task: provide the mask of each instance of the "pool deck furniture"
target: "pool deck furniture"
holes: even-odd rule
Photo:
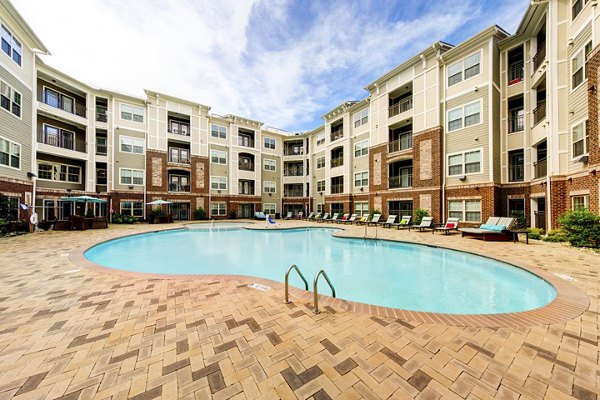
[[[342,218],[339,219],[335,221],[336,223],[341,224],[339,223],[344,223],[350,218],[350,214],[348,212],[347,214],[343,214]]]
[[[303,212],[299,212],[296,217],[297,220],[303,220]]]
[[[266,218],[265,214],[262,212],[255,212],[254,219],[259,220],[265,220]]]
[[[367,226],[374,225],[376,226],[379,222],[379,219],[380,221],[382,215],[380,214],[374,214],[372,219],[370,220],[372,221],[367,221]]]
[[[398,216],[396,215],[389,215],[386,221],[382,222],[379,222],[379,225],[382,225],[385,229],[386,225],[387,227],[391,227],[392,224],[394,224]]]
[[[439,226],[435,226],[432,231],[432,235],[433,234],[437,231],[444,232],[445,236],[446,235],[454,231],[459,233],[458,229],[458,225],[460,220],[461,219],[453,217],[449,217],[451,218],[448,218],[445,224]]]
[[[321,213],[311,213],[313,214],[308,216],[310,217],[306,218],[310,221],[315,221],[321,218],[322,217]]]
[[[341,221],[341,223],[346,224],[352,224],[356,221],[357,215],[358,214],[351,214],[349,218],[343,221]]]
[[[370,223],[370,215],[366,215],[368,216],[363,216],[358,220],[356,221],[356,225],[363,225],[368,223],[369,221]]]
[[[329,214],[330,213],[325,213],[321,218],[317,218],[316,221],[317,222],[325,222],[329,220],[330,219]]]
[[[412,216],[410,215],[405,215],[403,216],[402,216],[399,222],[390,225],[390,229],[392,227],[396,227],[397,230],[403,229],[410,228],[412,221]]]
[[[529,231],[526,229],[518,229],[514,230],[510,230],[510,232],[512,235],[513,244],[519,241],[519,234],[524,234],[525,236],[526,242],[524,243],[528,244],[529,242]]]
[[[425,230],[429,229],[433,229],[433,218],[431,217],[423,217],[420,224],[419,225],[415,225],[409,226],[409,231],[413,229],[419,230],[419,232],[423,232]]]
[[[330,222],[334,223],[338,221],[339,221],[339,217],[340,213],[334,213],[332,217],[326,222]]]
[[[490,217],[487,221],[478,228],[461,228],[462,237],[472,237],[485,240],[483,241],[509,241],[513,239],[513,236],[510,229],[514,222],[514,218],[506,217]]]
[[[292,212],[288,212],[285,218],[287,220],[291,220],[292,218]]]
[[[315,214],[314,212],[310,212],[308,216],[307,215],[306,220],[311,220],[313,219]]]

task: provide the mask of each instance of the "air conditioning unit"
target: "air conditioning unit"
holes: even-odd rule
[[[464,175],[460,176],[458,176],[458,179],[462,181],[466,180],[466,176]]]
[[[589,156],[587,155],[583,155],[575,159],[576,163],[577,162],[587,163],[589,159]]]

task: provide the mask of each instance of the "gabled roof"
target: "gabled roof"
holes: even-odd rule
[[[5,14],[14,20],[17,27],[10,26],[10,28],[14,29],[18,27],[25,36],[19,35],[20,39],[26,42],[29,48],[35,52],[38,52],[42,54],[50,54],[50,52],[20,14],[8,0],[0,0],[0,14]]]
[[[159,98],[163,98],[177,102],[193,106],[197,106],[207,111],[211,110],[211,107],[203,104],[184,99],[179,98],[174,96],[158,92],[147,89],[144,89],[144,91],[149,98],[153,98],[157,97]]]

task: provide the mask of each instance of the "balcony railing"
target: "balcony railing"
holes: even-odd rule
[[[304,154],[304,150],[303,146],[296,146],[292,147],[284,147],[284,156],[293,156],[302,155]]]
[[[520,182],[524,181],[524,165],[511,165],[513,166],[509,166],[509,182]]]
[[[331,194],[336,194],[343,193],[344,187],[344,185],[342,184],[332,184],[331,187]]]
[[[339,139],[343,138],[343,128],[342,128],[331,132],[330,139],[332,142]]]
[[[407,175],[391,176],[389,178],[389,187],[390,189],[397,188],[403,188],[412,187],[412,174],[405,174]]]
[[[399,102],[393,105],[388,107],[389,116],[390,118],[394,116],[404,112],[412,109],[413,107],[413,100],[412,96],[407,98],[403,99]]]
[[[284,176],[291,176],[300,177],[304,175],[303,173],[303,169],[298,169],[300,170],[284,170]]]
[[[544,158],[539,160],[533,164],[534,170],[534,179],[542,178],[546,176],[547,174],[547,160],[548,159]]]
[[[61,94],[58,98],[54,96],[47,96],[43,90],[39,95],[38,100],[43,103],[55,108],[60,109],[68,113],[76,115],[81,117],[86,118],[86,107],[82,104],[78,103],[74,100],[69,97],[64,98]]]
[[[96,106],[96,121],[106,123],[108,119],[107,116],[107,107],[100,106]]]
[[[402,135],[399,139],[392,141],[388,143],[388,152],[391,153],[408,149],[412,148],[412,133],[408,134],[406,134]]]
[[[343,157],[339,157],[331,159],[331,166],[332,168],[336,167],[341,166],[344,164],[344,160]]]
[[[537,124],[546,117],[546,100],[544,100],[540,102],[539,101],[537,107],[533,110],[534,124],[535,125]]]
[[[508,85],[510,85],[521,82],[524,76],[524,66],[523,62],[519,62],[509,66],[508,79]]]
[[[188,165],[191,163],[189,157],[172,157],[170,156],[168,160],[169,163],[185,164],[189,164]]]
[[[515,118],[509,118],[509,133],[511,133],[520,132],[524,130],[524,119],[522,115]]]
[[[46,134],[42,129],[37,132],[37,142],[48,145],[65,149],[86,153],[86,142],[84,141],[73,138],[62,136],[64,135],[50,135]]]
[[[190,192],[190,185],[182,185],[175,183],[169,183],[168,190],[171,192]]]
[[[103,156],[107,155],[107,145],[104,145],[96,144],[96,155],[103,155]]]
[[[542,62],[546,57],[546,45],[545,41],[538,46],[538,50],[536,54],[533,58],[533,63],[534,71],[538,69]]]
[[[239,136],[238,139],[238,145],[241,146],[246,147],[253,148],[255,147],[255,143],[254,140],[247,137],[241,136]]]
[[[301,189],[299,190],[285,190],[284,193],[284,197],[303,197],[303,190]]]
[[[175,134],[183,136],[190,136],[190,132],[188,127],[188,129],[183,129],[179,127],[169,127],[168,129],[168,133]]]
[[[252,162],[247,162],[239,161],[238,164],[238,168],[239,170],[250,171],[254,171],[254,163]]]

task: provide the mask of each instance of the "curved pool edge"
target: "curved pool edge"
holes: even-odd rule
[[[319,302],[321,310],[328,306],[334,309],[369,315],[377,317],[419,322],[468,327],[525,327],[567,322],[579,316],[589,308],[590,300],[588,296],[570,283],[541,268],[525,263],[518,264],[500,257],[492,257],[477,252],[460,250],[455,248],[433,244],[426,244],[403,240],[379,239],[366,238],[369,239],[434,247],[471,254],[502,262],[531,273],[553,286],[557,293],[556,298],[545,306],[532,310],[513,313],[495,314],[447,314],[406,310],[362,303],[330,297],[324,294],[319,294]],[[284,284],[273,280],[246,275],[158,274],[129,271],[101,266],[87,259],[84,254],[88,250],[100,244],[127,237],[172,230],[187,229],[183,227],[166,227],[145,232],[126,234],[77,248],[69,253],[69,260],[76,265],[90,271],[137,279],[195,280],[211,282],[215,280],[254,283],[261,283],[275,289],[283,290]],[[312,307],[314,293],[290,286],[290,294],[302,302],[307,303]],[[304,227],[282,227],[278,229],[309,229],[322,227],[308,225]],[[356,235],[334,235],[339,238],[356,239],[366,239]],[[342,227],[331,227],[330,229],[346,230]],[[252,230],[268,230],[254,226]]]

